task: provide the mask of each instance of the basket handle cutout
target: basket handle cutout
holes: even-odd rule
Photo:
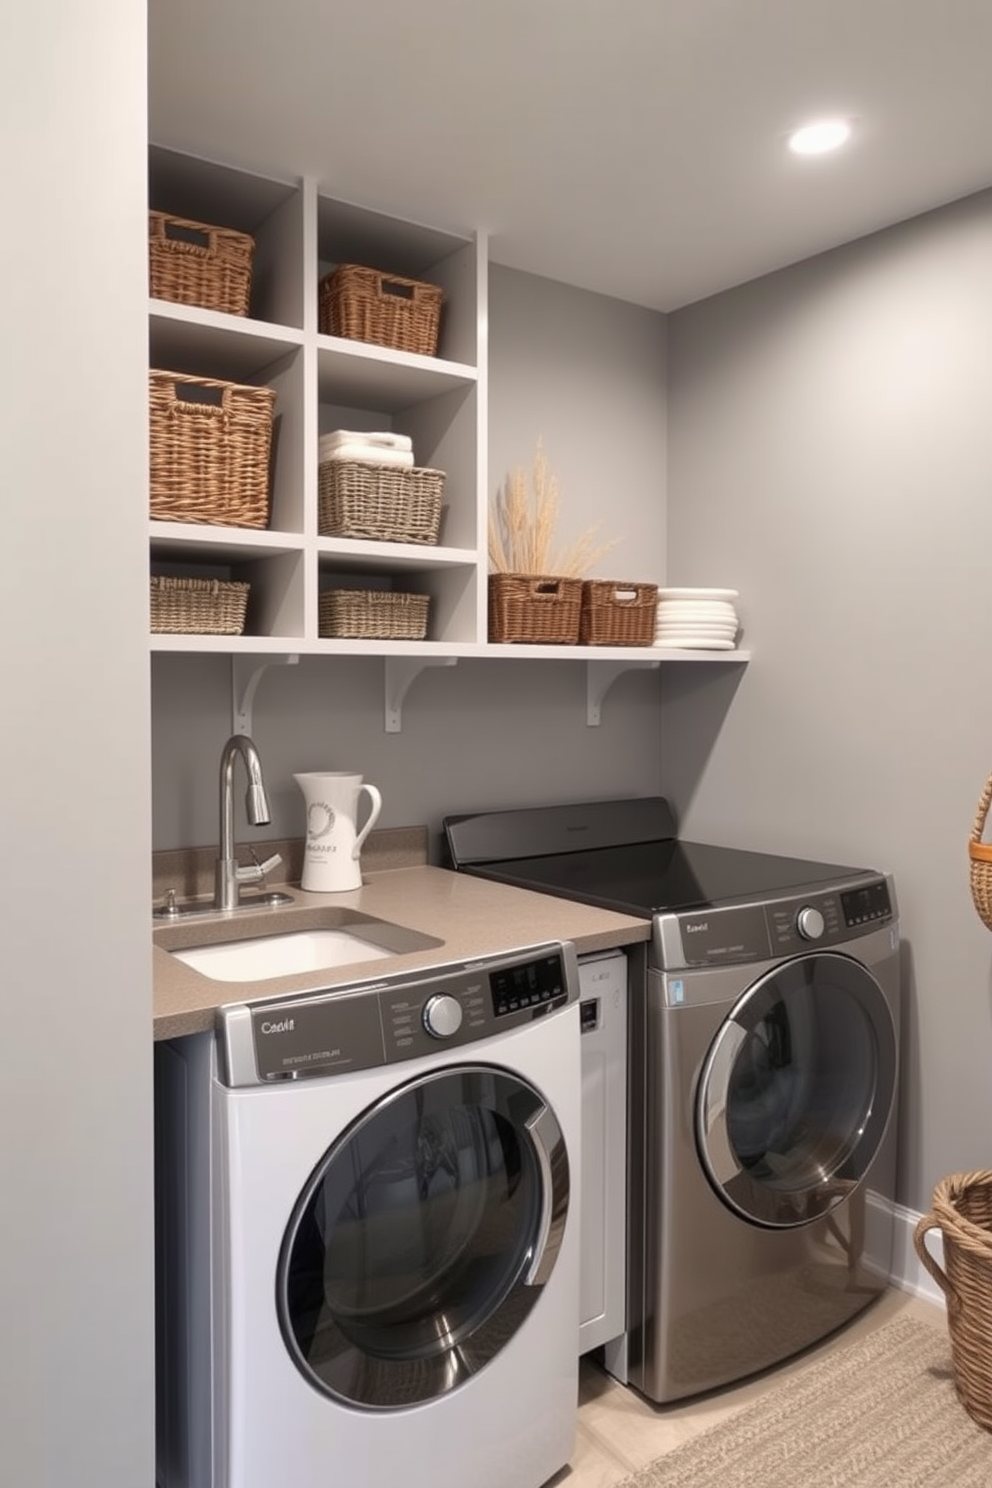
[[[164,235],[166,239],[187,244],[209,250],[211,243],[211,233],[184,226],[178,223],[166,221],[164,225]]]
[[[638,591],[635,589],[615,589],[613,598],[617,602],[634,602],[638,597]]]
[[[949,1311],[954,1312],[960,1310],[961,1302],[948,1277],[931,1254],[925,1243],[925,1237],[930,1230],[942,1228],[934,1212],[930,1212],[919,1220],[914,1231],[914,1247],[921,1262],[932,1278],[940,1288],[946,1299]]]
[[[381,289],[384,294],[409,301],[414,299],[414,287],[384,278],[381,283]]]
[[[199,384],[173,384],[173,391],[176,401],[193,405],[200,405],[219,408],[223,407],[226,389],[222,387],[216,387]]]
[[[560,587],[559,583],[552,581],[536,581],[532,587],[532,592],[536,595],[546,595],[555,596],[559,594]]]

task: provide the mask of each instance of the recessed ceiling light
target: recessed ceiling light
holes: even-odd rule
[[[825,153],[837,148],[847,140],[850,134],[850,125],[843,119],[833,119],[814,122],[795,131],[789,138],[789,147],[795,153],[804,155]]]

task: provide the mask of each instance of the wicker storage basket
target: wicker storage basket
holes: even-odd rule
[[[426,638],[430,596],[384,590],[362,590],[324,590],[319,597],[319,635],[326,638],[410,639],[419,640]]]
[[[150,372],[150,511],[152,518],[168,521],[264,528],[269,521],[270,463],[275,392],[271,389],[155,370]]]
[[[496,642],[547,644],[578,644],[582,598],[582,580],[550,576],[500,573],[489,575],[488,601],[489,639]]]
[[[435,544],[438,540],[445,472],[424,467],[405,469],[363,462],[333,460],[320,463],[318,483],[318,523],[320,535],[419,544]]]
[[[443,292],[439,287],[359,265],[345,264],[324,277],[319,285],[319,328],[322,333],[429,356],[436,354]]]
[[[230,229],[213,226],[155,211],[149,211],[149,264],[150,294],[155,298],[244,316],[248,314],[255,241],[250,235]]]
[[[655,637],[658,586],[654,584],[614,581],[588,580],[582,584],[582,605],[580,621],[580,642],[588,645],[651,646]]]
[[[150,600],[151,628],[152,633],[175,633],[237,635],[243,634],[250,586],[246,583],[157,576],[150,577]]]
[[[956,1391],[968,1414],[983,1427],[992,1431],[992,1170],[949,1175],[939,1182],[933,1192],[931,1211],[919,1220],[913,1236],[918,1257],[945,1295]],[[936,1227],[943,1232],[943,1271],[925,1246],[925,1235]]]
[[[985,785],[976,814],[969,843],[970,881],[973,902],[979,915],[988,928],[992,930],[992,846],[981,842],[992,797],[992,774]]]

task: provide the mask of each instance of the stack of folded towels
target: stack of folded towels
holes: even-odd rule
[[[354,461],[411,470],[415,464],[410,436],[388,432],[379,432],[336,430],[319,438],[319,463],[334,461]]]

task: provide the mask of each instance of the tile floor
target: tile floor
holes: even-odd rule
[[[610,1488],[627,1476],[772,1390],[788,1372],[797,1370],[899,1315],[911,1314],[947,1332],[943,1309],[893,1288],[840,1332],[792,1361],[741,1384],[692,1401],[666,1406],[653,1406],[631,1390],[622,1387],[591,1362],[583,1361],[580,1367],[580,1394],[576,1448],[570,1465],[550,1479],[545,1488]]]

